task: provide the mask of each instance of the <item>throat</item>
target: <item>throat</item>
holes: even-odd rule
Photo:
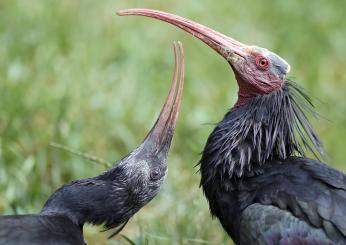
[[[238,98],[235,104],[232,108],[231,111],[236,110],[236,109],[241,107],[244,106],[249,103],[249,102],[253,96],[245,95],[240,93],[240,90],[238,93]]]
[[[225,115],[222,121],[218,124],[209,137],[201,158],[200,163],[202,177],[202,181],[208,181],[216,177],[223,178],[226,176],[231,177],[241,177],[245,175],[254,175],[256,169],[271,160],[283,160],[292,155],[301,156],[305,156],[307,150],[319,158],[324,154],[323,147],[316,133],[310,124],[306,115],[307,113],[311,112],[311,102],[301,89],[291,82],[287,81],[285,85],[280,89],[268,94],[260,95],[250,98],[240,98],[233,109]]]

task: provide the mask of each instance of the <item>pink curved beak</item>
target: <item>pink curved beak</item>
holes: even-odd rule
[[[182,43],[178,42],[179,43],[174,42],[173,44],[175,61],[175,65],[172,84],[163,107],[158,118],[155,123],[143,142],[144,145],[151,147],[151,144],[157,150],[163,150],[168,151],[172,140],[177,120],[180,107],[184,84],[184,55]]]
[[[149,17],[161,20],[167,22],[180,28],[196,37],[205,43],[216,51],[228,61],[232,62],[234,55],[245,57],[246,55],[246,45],[212,29],[182,17],[172,14],[156,10],[148,9],[141,9],[127,9],[118,11],[117,14],[120,16],[136,15]]]

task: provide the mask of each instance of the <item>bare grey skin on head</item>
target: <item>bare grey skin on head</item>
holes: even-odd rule
[[[46,202],[40,214],[0,216],[0,244],[15,245],[47,244],[64,245],[71,244],[75,245],[84,244],[83,233],[83,225],[87,223],[97,225],[103,224],[106,230],[116,228],[115,232],[111,236],[117,234],[126,224],[130,218],[157,195],[167,174],[167,157],[173,136],[178,116],[184,85],[184,56],[182,44],[174,42],[175,65],[172,85],[158,119],[144,140],[142,144],[105,172],[95,177],[73,181],[59,188]]]
[[[127,9],[116,12],[121,16],[135,15],[153,18],[169,23],[191,34],[219,53],[230,64],[238,84],[238,100],[211,132],[205,146],[199,163],[201,178],[200,184],[208,201],[211,214],[217,217],[225,230],[236,244],[346,244],[346,174],[330,167],[319,161],[324,155],[324,150],[317,134],[310,123],[308,115],[314,112],[311,100],[299,86],[285,77],[290,71],[290,65],[277,54],[266,49],[251,45],[247,45],[212,29],[188,19],[173,14],[151,9]],[[307,157],[307,151],[318,160],[313,160]]]

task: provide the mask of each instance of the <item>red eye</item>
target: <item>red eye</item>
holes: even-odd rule
[[[262,56],[258,56],[257,58],[256,56],[256,63],[257,67],[263,70],[264,70],[268,69],[269,65],[269,62],[267,58],[266,60],[266,58]]]

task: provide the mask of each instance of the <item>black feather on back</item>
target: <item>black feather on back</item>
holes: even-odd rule
[[[331,240],[338,244],[346,244],[346,175],[318,161],[300,157],[289,157],[283,161],[273,160],[260,167],[261,174],[239,178],[217,180],[212,184],[204,186],[204,190],[209,201],[211,211],[213,215],[217,216],[225,229],[236,243],[245,238],[270,239],[272,243],[267,244],[295,244],[297,243],[279,243],[283,239],[296,236],[307,241],[298,244],[319,244],[313,241],[311,235],[323,240]],[[246,242],[245,244],[258,244]],[[278,210],[273,213],[274,209]]]
[[[318,159],[324,156],[324,150],[317,134],[310,124],[306,115],[311,114],[315,115],[310,98],[306,95],[300,87],[291,81],[287,81],[281,89],[265,95],[260,95],[251,99],[246,105],[232,110],[226,114],[224,118],[217,126],[211,134],[204,149],[202,158],[200,162],[202,173],[202,182],[208,181],[218,173],[227,174],[230,178],[234,175],[240,177],[245,173],[251,173],[253,165],[263,165],[267,160],[276,159],[285,159],[288,155],[305,156],[306,151],[310,152]],[[211,171],[217,169],[216,173],[210,173],[206,176],[203,176],[203,170]]]
[[[85,245],[84,241],[82,228],[72,222],[68,217],[61,215],[6,215],[4,216],[0,216],[0,244],[3,245],[76,245]]]

